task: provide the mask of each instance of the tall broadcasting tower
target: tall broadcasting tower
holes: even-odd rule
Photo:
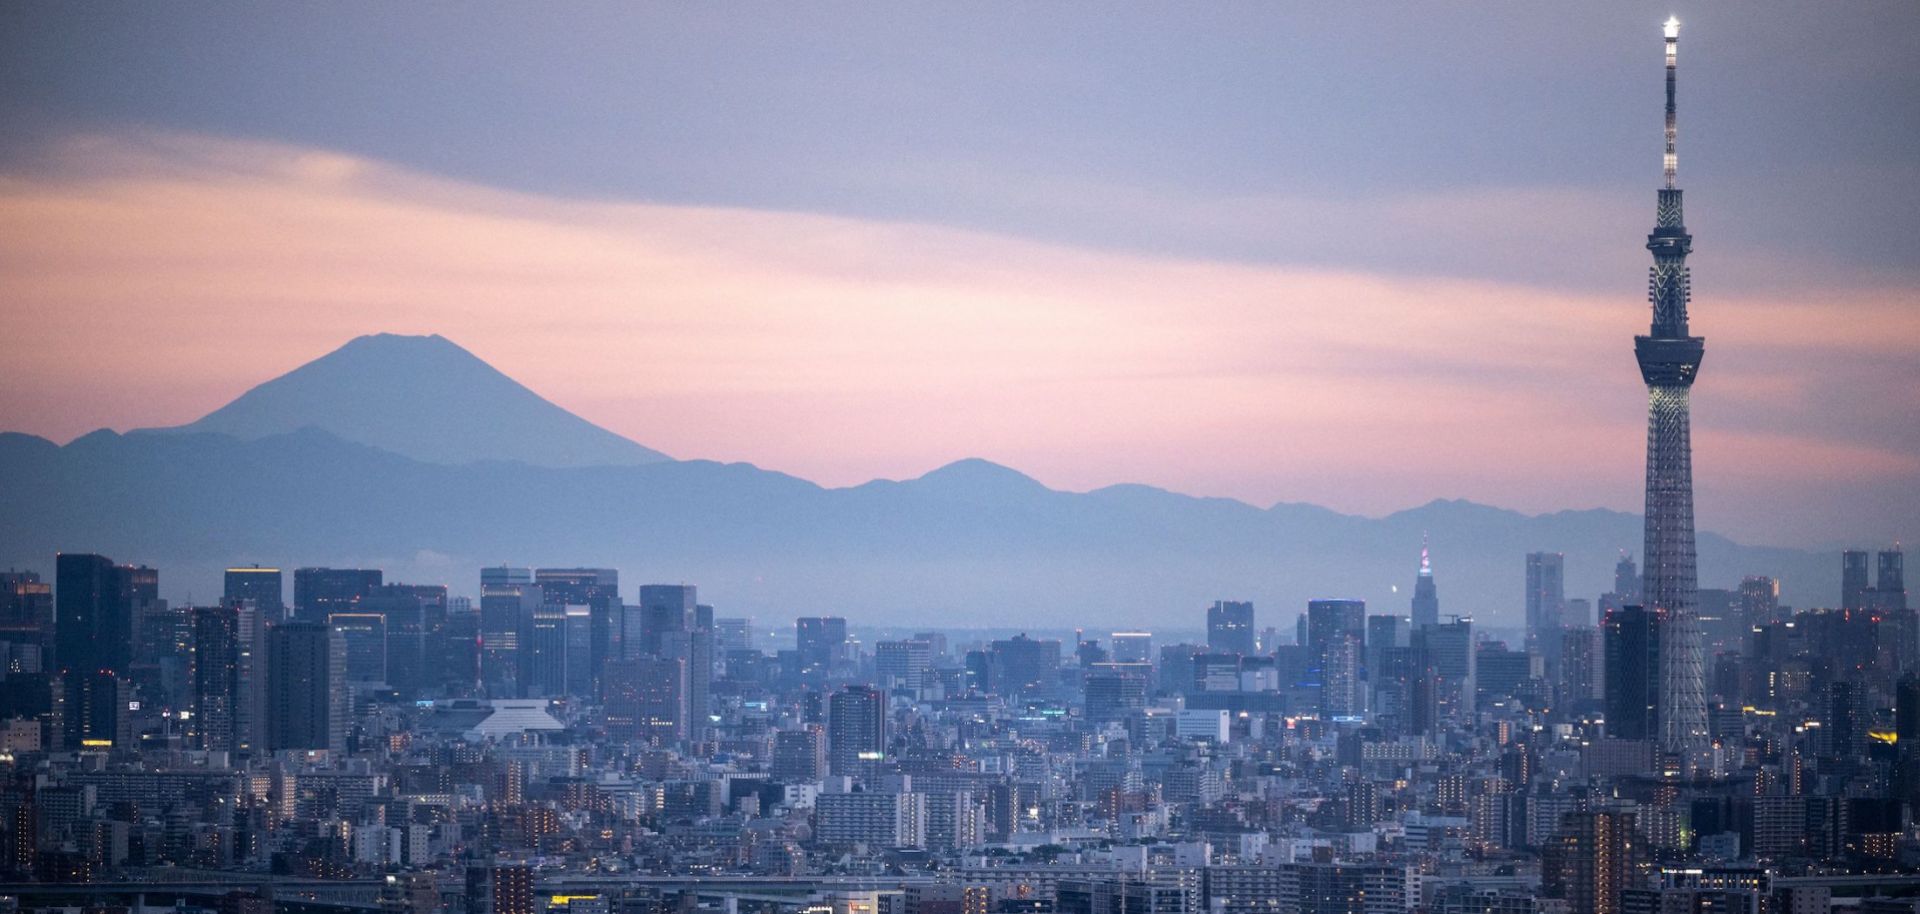
[[[1690,297],[1690,277],[1686,262],[1692,241],[1683,224],[1682,191],[1676,187],[1676,65],[1679,22],[1671,17],[1664,25],[1666,62],[1665,185],[1658,192],[1656,225],[1646,244],[1653,256],[1649,287],[1653,318],[1649,334],[1635,338],[1635,353],[1650,397],[1646,481],[1643,601],[1663,619],[1659,663],[1659,729],[1662,748],[1680,755],[1690,770],[1703,761],[1710,748],[1705,705],[1701,633],[1696,612],[1697,588],[1690,436],[1690,391],[1703,356],[1704,338],[1689,336],[1687,308]]]

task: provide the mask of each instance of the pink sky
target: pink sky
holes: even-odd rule
[[[1308,501],[1374,515],[1449,496],[1534,511],[1597,506],[1637,509],[1644,444],[1644,401],[1630,346],[1648,320],[1635,275],[1613,296],[1523,286],[1224,263],[1075,248],[947,228],[796,213],[549,198],[461,184],[330,152],[192,136],[124,134],[70,140],[56,169],[0,176],[0,313],[8,343],[0,427],[65,440],[92,429],[182,424],[363,332],[441,333],[572,412],[675,456],[748,461],[832,485],[912,476],[962,456],[988,457],[1070,490],[1130,481],[1257,502]],[[1759,543],[1890,537],[1914,515],[1920,455],[1834,432],[1823,421],[1833,390],[1858,390],[1891,415],[1920,416],[1920,311],[1909,291],[1844,291],[1848,321],[1830,321],[1831,300],[1719,296],[1703,285],[1694,328],[1710,341],[1695,406],[1701,525]],[[1522,190],[1489,196],[1465,218],[1494,219]]]

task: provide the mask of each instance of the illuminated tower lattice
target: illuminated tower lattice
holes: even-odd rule
[[[1705,707],[1702,644],[1696,610],[1697,588],[1690,436],[1690,392],[1704,352],[1704,338],[1689,336],[1687,308],[1690,296],[1690,278],[1686,260],[1692,242],[1683,222],[1681,190],[1676,187],[1676,67],[1679,21],[1670,18],[1665,24],[1666,90],[1664,185],[1658,192],[1656,225],[1646,244],[1653,256],[1649,288],[1653,321],[1648,335],[1636,337],[1635,352],[1649,394],[1644,553],[1644,603],[1661,617],[1659,735],[1663,749],[1683,755],[1690,767],[1702,760],[1710,746]]]

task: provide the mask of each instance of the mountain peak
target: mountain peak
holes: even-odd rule
[[[1009,467],[980,458],[965,458],[946,464],[919,477],[913,482],[932,485],[945,490],[985,491],[990,490],[1046,490],[1046,486],[1033,478]]]
[[[444,336],[379,333],[356,337],[331,352],[264,383],[189,425],[153,431],[218,433],[250,441],[312,427],[352,441],[425,462],[456,465],[484,461],[509,461],[551,467],[645,464],[670,458],[589,422],[553,404]]]

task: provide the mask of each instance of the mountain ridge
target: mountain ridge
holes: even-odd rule
[[[1217,598],[1254,598],[1265,624],[1285,627],[1306,600],[1340,592],[1367,599],[1373,612],[1402,612],[1423,534],[1432,540],[1443,608],[1501,627],[1519,622],[1523,553],[1539,548],[1568,554],[1568,595],[1592,598],[1608,583],[1617,550],[1638,543],[1639,516],[1599,509],[1532,515],[1461,500],[1439,500],[1377,519],[1288,502],[1268,508],[1133,484],[1070,493],[972,463],[964,469],[993,484],[952,498],[949,474],[835,489],[749,464],[694,460],[626,466],[542,467],[512,462],[426,463],[311,428],[248,441],[216,433],[161,435],[94,433],[63,446],[29,434],[0,434],[0,500],[0,563],[47,570],[54,552],[86,550],[162,568],[165,593],[217,593],[219,570],[236,562],[384,567],[392,580],[436,582],[470,594],[482,563],[620,567],[628,588],[647,579],[696,581],[730,612],[782,616],[839,612],[857,622],[1013,624],[1040,612],[1111,624],[1191,628],[1198,609]],[[1700,535],[1703,584],[1730,587],[1748,572],[1781,576],[1788,601],[1810,606],[1837,587],[1837,558],[1805,551],[1745,546],[1709,532]]]
[[[1639,544],[1640,517],[1607,509],[1573,509],[1538,515],[1457,499],[1437,499],[1375,518],[1285,500],[1267,506],[1128,483],[1079,492],[1056,490],[1017,470],[976,456],[955,460],[912,478],[832,488],[753,464],[669,459],[566,412],[442,337],[360,336],[328,354],[256,387],[195,423],[168,429],[98,430],[61,445],[33,435],[0,432],[0,563],[45,570],[55,551],[94,551],[163,568],[169,594],[218,592],[219,569],[238,562],[383,567],[391,579],[444,583],[469,594],[482,563],[619,567],[630,584],[648,579],[697,581],[734,613],[821,614],[922,623],[1022,624],[1038,611],[1130,625],[1193,627],[1199,608],[1218,598],[1254,599],[1283,628],[1306,600],[1336,593],[1367,598],[1375,612],[1403,612],[1421,541],[1431,541],[1444,610],[1507,626],[1519,622],[1523,553],[1544,549],[1568,554],[1568,595],[1592,598],[1609,585],[1617,551]],[[1749,572],[1781,576],[1788,600],[1813,603],[1837,589],[1838,561],[1808,551],[1746,546],[1706,531],[1700,535],[1702,582],[1729,586]],[[418,417],[453,411],[451,426]],[[542,449],[546,428],[564,446]],[[409,383],[410,397],[381,396]]]

